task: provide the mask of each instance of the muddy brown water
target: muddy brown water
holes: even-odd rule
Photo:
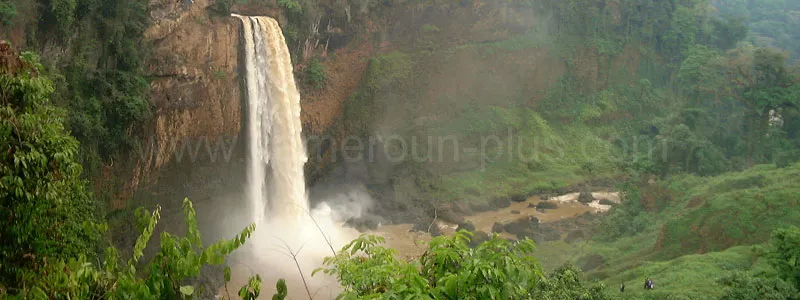
[[[595,201],[588,204],[578,203],[578,193],[567,194],[553,198],[549,200],[557,203],[558,207],[554,209],[548,209],[542,212],[536,210],[535,205],[542,201],[539,197],[531,197],[523,202],[512,202],[510,206],[505,208],[473,214],[464,218],[475,225],[475,230],[490,233],[492,226],[496,223],[509,223],[524,217],[532,216],[537,218],[542,223],[556,222],[580,216],[588,212],[596,213],[608,210],[610,206],[600,205],[598,200],[605,199],[616,203],[620,201],[618,194],[613,192],[599,192],[593,194]],[[411,232],[413,224],[382,225],[376,230],[363,232],[384,237],[385,241],[383,246],[395,249],[398,253],[400,259],[409,260],[418,257],[424,253],[432,237],[427,232]],[[301,277],[296,274],[296,270],[291,270],[293,275],[285,276],[280,276],[276,274],[262,276],[262,291],[259,299],[270,299],[275,291],[275,282],[280,278],[286,279],[289,290],[288,299],[308,299]],[[235,262],[231,265],[232,279],[228,286],[229,294],[235,299],[239,289],[255,271],[256,267],[246,262]],[[311,292],[315,299],[334,299],[339,288],[334,279],[329,279],[310,287]],[[437,221],[436,224],[444,235],[453,236],[458,225]],[[499,237],[511,239],[517,239],[514,235],[504,232]],[[221,287],[219,294],[224,295],[226,290]],[[313,277],[326,276],[320,273]],[[304,274],[308,280],[310,274]],[[511,211],[518,211],[518,214]]]
[[[475,225],[475,230],[490,233],[493,225],[497,223],[506,224],[524,217],[532,216],[538,218],[541,223],[555,222],[580,216],[588,212],[598,212],[607,211],[611,206],[599,205],[599,199],[605,199],[616,203],[620,201],[617,193],[611,192],[599,192],[592,195],[597,199],[589,205],[577,202],[578,192],[555,197],[549,200],[557,203],[558,207],[541,212],[530,206],[531,204],[535,205],[542,201],[539,197],[531,197],[523,202],[514,202],[508,207],[496,210],[477,213],[473,215],[464,218]],[[376,230],[365,233],[382,236],[386,239],[385,246],[392,248],[397,250],[401,258],[408,259],[420,256],[427,248],[427,244],[432,238],[430,234],[422,232],[410,232],[413,224],[384,225]],[[437,221],[437,225],[444,235],[452,236],[456,232],[457,225]],[[501,238],[516,239],[515,235],[504,232],[499,234]],[[511,213],[518,210],[519,214]]]

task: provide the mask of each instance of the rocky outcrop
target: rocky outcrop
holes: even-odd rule
[[[241,126],[243,109],[239,72],[239,38],[240,24],[237,20],[223,16],[216,16],[207,9],[212,1],[204,0],[192,1],[151,1],[149,9],[153,23],[146,31],[144,44],[152,47],[152,59],[148,60],[146,71],[151,80],[149,99],[154,113],[153,120],[144,137],[144,153],[139,158],[131,184],[133,189],[150,175],[175,158],[176,154],[187,149],[204,153],[209,149],[222,151],[244,141],[238,138]],[[218,159],[223,159],[221,152]]]

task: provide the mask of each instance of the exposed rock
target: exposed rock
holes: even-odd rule
[[[541,208],[537,208],[536,211],[542,213],[546,213],[546,210]]]
[[[492,210],[492,205],[491,207],[489,203],[483,202],[473,202],[469,204],[470,209],[474,212],[483,212],[487,211]]]
[[[455,212],[449,207],[443,207],[438,208],[435,213],[430,215],[437,215],[439,220],[449,223],[454,224],[459,224],[465,222],[464,217],[460,214]]]
[[[505,225],[505,230],[510,233],[518,236],[519,237],[525,236],[535,231],[539,226],[539,222],[538,218],[531,216],[526,216],[528,217],[523,217]]]
[[[604,205],[613,206],[617,205],[617,203],[607,199],[601,199],[600,201],[599,199],[599,204]]]
[[[468,231],[473,232],[475,231],[475,227],[473,223],[468,221],[466,221],[466,222],[458,224],[456,231],[464,230]]]
[[[502,223],[494,223],[491,230],[494,233],[501,233],[505,231],[504,225],[500,224]]]
[[[478,232],[474,232],[474,234],[470,242],[470,247],[476,247],[482,243],[491,239],[491,235],[485,232],[481,231],[476,231]]]
[[[513,195],[510,197],[510,201],[516,202],[518,203],[523,202],[527,200],[527,196],[526,195],[518,194],[517,195]]]
[[[536,208],[537,206],[537,205],[533,203],[529,203],[527,207],[528,208]]]
[[[505,208],[509,207],[511,204],[511,202],[509,198],[501,197],[494,197],[489,200],[489,204],[493,209]]]
[[[421,232],[428,233],[432,236],[434,237],[442,235],[442,233],[438,225],[434,224],[432,219],[428,222],[421,222],[415,223],[410,232]]]
[[[354,228],[359,231],[362,232],[369,230],[375,230],[379,228],[379,224],[383,223],[381,218],[376,216],[363,216],[365,217],[349,219],[344,225]]]
[[[556,209],[558,208],[558,204],[554,201],[540,201],[536,206],[537,209]]]

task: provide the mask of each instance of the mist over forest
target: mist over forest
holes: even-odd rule
[[[0,299],[555,299],[800,299],[800,0],[0,0]]]

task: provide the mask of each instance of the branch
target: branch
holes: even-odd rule
[[[309,299],[313,300],[313,297],[309,289],[308,285],[301,268],[297,259],[297,256],[303,248],[305,244],[301,245],[299,249],[295,252],[291,248],[283,239],[279,238],[278,238],[284,245],[284,246],[290,255],[290,256],[295,263],[296,266],[303,282],[305,289],[309,297]]]

